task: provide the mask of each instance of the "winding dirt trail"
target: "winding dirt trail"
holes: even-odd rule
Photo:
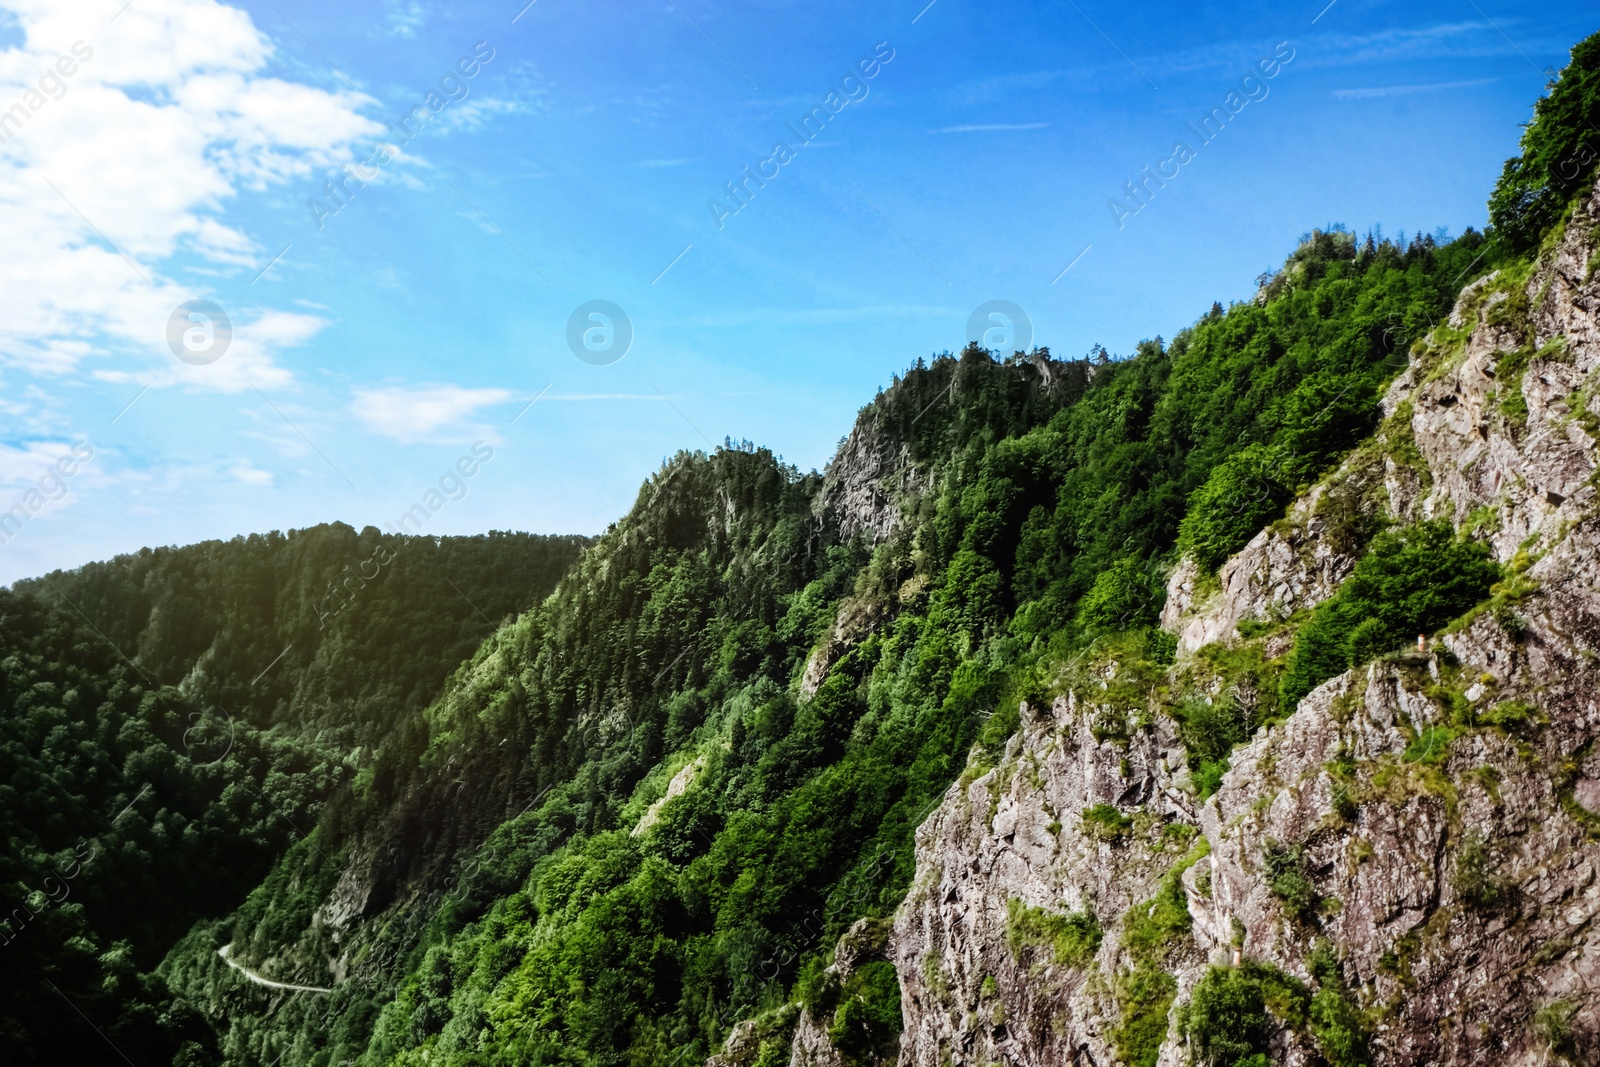
[[[333,992],[331,988],[285,983],[267,979],[232,959],[231,943],[219,949],[219,954],[228,965],[256,984],[277,989],[311,992],[327,994]]]

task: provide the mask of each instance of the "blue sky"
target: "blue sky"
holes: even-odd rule
[[[0,513],[21,503],[29,516],[0,548],[0,582],[139,548],[340,520],[389,528],[480,440],[494,453],[424,525],[423,532],[597,532],[630,507],[640,482],[674,451],[748,437],[805,469],[824,465],[861,404],[917,358],[963,346],[968,317],[983,302],[1006,299],[1026,310],[1037,342],[1063,357],[1174,333],[1217,301],[1243,300],[1306,230],[1333,222],[1396,233],[1483,225],[1485,197],[1547,77],[1595,22],[1576,6],[1491,3],[1178,4],[905,2],[724,4],[713,0],[499,3],[134,1],[0,0],[0,112],[20,102],[24,120],[1,146]],[[621,307],[633,327],[629,350],[580,360],[568,346],[568,318],[595,299]],[[233,332],[219,359],[199,322],[181,361],[168,338],[175,309],[196,299],[221,307]],[[1120,226],[1107,202],[1163,164],[1177,173]],[[1237,112],[1208,144],[1189,127],[1237,91]],[[725,191],[748,167],[769,177],[739,205]],[[427,113],[405,144],[391,126],[416,106]],[[804,143],[795,130],[819,106],[828,121]],[[343,204],[324,192],[353,165]],[[1193,157],[1167,165],[1181,139]]]

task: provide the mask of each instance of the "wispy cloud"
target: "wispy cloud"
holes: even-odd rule
[[[0,442],[0,490],[8,493],[28,489],[57,462],[65,458],[71,459],[73,441],[66,439],[24,440],[14,444]],[[11,502],[8,498],[3,506],[8,508]]]
[[[550,401],[576,401],[580,402],[597,401],[630,400],[660,402],[666,399],[664,395],[656,394],[592,393],[575,393],[567,394],[551,393],[542,399]]]
[[[455,107],[448,109],[441,117],[440,128],[447,131],[480,129],[496,115],[511,114],[526,110],[525,105],[516,100],[494,97],[479,97],[470,99]]]
[[[957,125],[940,128],[929,132],[937,134],[949,134],[1035,130],[1046,128],[1052,124],[1048,122],[1036,122],[1034,123],[998,123]]]
[[[1299,47],[1294,68],[1343,68],[1410,60],[1464,59],[1516,55],[1514,47],[1482,19],[1466,19],[1429,25],[1387,28],[1365,33],[1324,33],[1317,35],[1315,47]],[[974,107],[1034,99],[1049,86],[1069,87],[1076,92],[1098,93],[1121,88],[1124,75],[1137,79],[1119,58],[1112,56],[1107,62],[1077,65],[1070,69],[1015,72],[959,81],[940,92],[939,99],[949,107]],[[1272,48],[1270,43],[1259,37],[1225,37],[1174,49],[1132,55],[1139,66],[1155,66],[1171,76],[1241,75]],[[1568,41],[1532,39],[1523,44],[1564,54]],[[1518,19],[1504,18],[1497,20],[1501,30],[1516,26]]]
[[[418,0],[385,0],[385,10],[388,28],[391,35],[400,38],[413,38],[427,20],[429,12],[426,6]]]
[[[1065,80],[1070,84],[1087,83],[1093,79],[1076,77],[1080,72],[1076,70],[1045,70],[991,75],[963,81],[949,87],[940,93],[940,100],[953,107],[992,105],[999,101],[1035,95],[1058,80]]]
[[[247,459],[239,461],[228,468],[228,473],[236,480],[244,484],[254,486],[272,486],[274,478],[271,472],[256,467]]]
[[[1413,59],[1430,61],[1515,55],[1514,47],[1491,26],[1480,20],[1469,20],[1418,27],[1391,28],[1370,33],[1348,33],[1330,34],[1317,40],[1316,47],[1305,49],[1295,61],[1307,67],[1341,67],[1380,63],[1387,64]],[[1501,28],[1513,25],[1515,20],[1501,20]]]
[[[1431,92],[1488,85],[1498,82],[1499,78],[1482,78],[1469,80],[1434,83],[1334,90],[1333,96],[1340,100],[1372,99],[1405,96]]]
[[[767,323],[789,325],[818,325],[839,324],[889,318],[905,318],[922,319],[968,313],[957,309],[915,304],[886,304],[855,307],[812,308],[800,310],[781,308],[764,308],[738,312],[723,312],[707,315],[689,315],[673,323],[688,328],[728,328]]]
[[[471,389],[453,385],[432,385],[419,387],[387,387],[357,390],[349,409],[372,432],[402,443],[417,443],[432,439],[440,430],[465,431],[463,424],[483,408],[506,402],[513,397],[506,389]]]
[[[191,391],[242,393],[253,386],[274,389],[292,386],[295,376],[274,361],[274,354],[306,344],[330,324],[328,319],[318,316],[275,309],[235,311],[239,318],[232,323],[231,342],[222,357],[211,364],[195,365],[168,358],[142,370],[97,369],[92,376],[97,380],[122,383],[147,382],[157,388],[179,386]],[[149,330],[164,329],[164,325],[153,320],[149,324]]]

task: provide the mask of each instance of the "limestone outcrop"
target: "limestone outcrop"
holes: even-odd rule
[[[1273,1063],[1402,1066],[1600,1062],[1600,514],[1596,510],[1600,304],[1594,198],[1522,278],[1493,273],[1467,287],[1450,317],[1413,348],[1411,363],[1384,395],[1380,432],[1210,577],[1188,561],[1173,573],[1161,625],[1179,637],[1177,663],[1161,668],[1115,648],[1061,678],[1049,706],[1024,706],[1022,726],[999,759],[975,751],[967,773],[918,831],[916,880],[896,919],[890,948],[903,991],[902,1067],[1192,1062],[1199,1027],[1187,1007],[1201,982],[1237,979],[1279,991],[1266,1001]],[[1183,706],[1256,699],[1236,663],[1281,661],[1305,612],[1335,593],[1362,551],[1345,533],[1352,516],[1398,524],[1441,517],[1488,546],[1508,576],[1498,597],[1415,650],[1398,651],[1328,680],[1232,751],[1229,768],[1203,800],[1182,737]]]

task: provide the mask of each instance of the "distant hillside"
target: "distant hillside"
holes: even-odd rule
[[[316,817],[316,807],[351,772],[343,753],[211,714],[148,678],[83,621],[26,596],[0,590],[0,828],[5,840],[0,865],[0,1063],[103,1064],[108,1051],[97,1025],[121,1048],[145,1062],[168,1062],[186,1042],[198,1056],[216,1045],[209,1024],[170,1000],[160,979],[151,973],[168,947],[196,919],[230,909]]]
[[[457,538],[399,538],[334,526],[144,552],[0,589],[0,823],[6,845],[0,856],[0,1063],[103,1063],[109,1050],[90,1022],[141,1062],[210,1062],[216,1053],[212,1027],[171,1000],[153,969],[174,941],[199,918],[227,913],[287,849],[315,828],[324,801],[368,763],[379,740],[403,729],[498,620],[541,600],[578,555],[586,539],[505,534]],[[341,599],[333,583],[351,580]]]
[[[15,591],[31,594],[90,623],[156,683],[178,687],[188,699],[264,728],[277,725],[312,731],[329,745],[371,752],[377,741],[436,696],[445,678],[502,621],[547,596],[590,539],[500,532],[460,537],[399,536],[335,523],[300,530],[152,549],[14,584]]]

